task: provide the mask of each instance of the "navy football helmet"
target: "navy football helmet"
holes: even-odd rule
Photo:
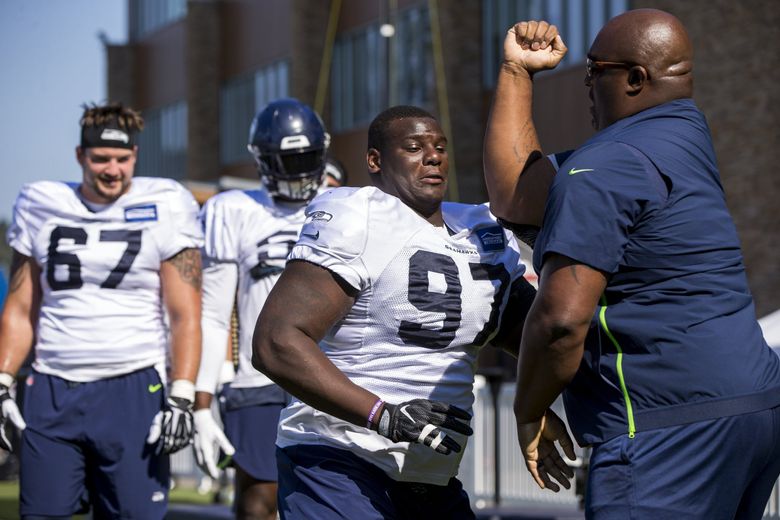
[[[312,199],[323,182],[326,154],[330,139],[321,119],[313,109],[292,97],[271,102],[256,115],[250,127],[248,148],[255,158],[261,179],[272,197],[287,201],[304,202]]]

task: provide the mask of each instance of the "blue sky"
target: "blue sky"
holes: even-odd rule
[[[79,139],[78,122],[83,102],[103,102],[106,96],[105,51],[98,38],[98,32],[104,32],[112,43],[125,43],[127,31],[125,0],[0,0],[0,152],[0,219],[10,221],[15,196],[24,183],[42,179],[65,180],[80,180],[80,169],[76,162],[74,149]]]

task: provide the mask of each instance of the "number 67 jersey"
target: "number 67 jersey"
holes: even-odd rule
[[[332,362],[352,381],[393,404],[417,398],[431,399],[470,409],[473,403],[473,384],[477,351],[497,332],[513,281],[521,278],[525,270],[518,245],[512,235],[499,226],[486,205],[443,203],[442,210],[446,228],[432,225],[398,199],[372,187],[358,189],[341,187],[319,196],[307,207],[307,220],[288,260],[308,260],[337,274],[358,292],[354,306],[330,331],[319,345]],[[456,474],[461,454],[442,455],[421,444],[395,443],[366,428],[342,421],[296,401],[282,412],[277,444],[284,447],[296,444],[320,444],[351,450],[398,480],[444,484]],[[453,438],[465,447],[465,438],[453,433]]]
[[[25,185],[16,200],[12,225],[8,232],[8,243],[19,253],[32,257],[39,267],[42,297],[36,335],[34,368],[40,372],[54,375],[72,381],[87,382],[133,372],[165,361],[167,338],[161,298],[160,264],[186,248],[199,248],[202,244],[202,233],[197,218],[198,205],[190,193],[177,182],[167,179],[138,177],[133,179],[130,189],[116,201],[92,212],[80,198],[77,183],[42,181]]]

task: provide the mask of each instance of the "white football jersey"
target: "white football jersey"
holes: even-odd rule
[[[78,193],[78,183],[40,181],[24,186],[15,203],[13,221],[8,232],[8,243],[20,253],[33,258],[41,269],[40,280],[42,299],[36,336],[34,369],[73,381],[86,382],[120,375],[150,366],[163,364],[166,356],[167,334],[161,298],[160,264],[185,249],[201,247],[202,235],[197,218],[198,205],[190,193],[177,182],[167,179],[138,177],[133,179],[130,190],[115,202],[96,212],[89,210]]]
[[[433,226],[397,198],[372,187],[360,188],[339,188],[316,198],[307,208],[307,219],[290,259],[306,260],[333,271],[358,291],[357,299],[348,314],[331,329],[320,345],[328,357],[350,380],[392,404],[418,398],[446,402],[470,411],[473,401],[473,384],[477,351],[495,334],[509,295],[510,284],[525,273],[520,251],[512,234],[499,226],[486,205],[443,203],[443,217],[448,229]],[[446,484],[456,473],[462,454],[442,455],[418,443],[394,443],[367,428],[342,421],[296,400],[281,413],[277,444],[282,447],[298,444],[321,444],[349,450],[381,468],[395,480]],[[465,447],[466,437],[453,433],[453,438]]]
[[[258,387],[272,384],[271,380],[252,366],[252,338],[256,322],[268,295],[284,269],[287,257],[297,239],[305,218],[305,205],[298,203],[275,203],[266,190],[230,190],[211,197],[200,212],[205,234],[204,256],[211,262],[229,262],[238,265],[238,281],[237,304],[239,323],[238,371],[230,386],[237,388]],[[219,304],[217,300],[204,298],[204,315],[219,312],[219,309],[209,309],[208,305]],[[228,294],[231,302],[236,286],[219,288]]]

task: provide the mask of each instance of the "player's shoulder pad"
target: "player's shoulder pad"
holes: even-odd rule
[[[315,197],[306,209],[306,217],[298,243],[319,250],[329,250],[345,259],[357,257],[362,253],[366,245],[371,226],[372,212],[381,211],[390,197],[374,187],[341,187],[329,190]]]
[[[207,199],[203,206],[204,210],[211,211],[227,212],[233,210],[252,209],[256,209],[259,207],[266,208],[272,205],[272,200],[264,190],[245,190],[231,189],[216,194]]]
[[[77,193],[78,183],[74,183],[44,180],[25,184],[18,194],[16,203],[18,207],[36,206],[45,207],[62,208],[64,203],[75,202],[79,202],[79,198]]]
[[[140,199],[149,200],[169,206],[173,212],[196,212],[199,206],[192,193],[180,183],[175,180],[166,178],[146,177],[137,177],[132,181],[135,186],[130,193],[125,205],[135,204]]]
[[[468,204],[452,202],[444,202],[442,205],[442,210],[445,221],[456,233],[466,229],[472,230],[483,227],[499,226],[499,224],[496,218],[491,212],[488,203],[476,204]]]
[[[264,190],[228,190],[210,197],[203,206],[199,216],[204,230],[209,236],[210,230],[220,236],[220,241],[225,239],[224,233],[231,235],[240,232],[244,225],[250,225],[254,222],[262,222],[273,214],[273,202]]]
[[[476,235],[484,248],[492,249],[490,244],[497,243],[505,244],[515,250],[519,249],[513,232],[502,225],[490,210],[489,203],[475,204],[468,204],[449,202],[443,202],[442,209],[445,221],[456,234],[467,228],[471,235]],[[504,237],[502,241],[499,237],[502,233]]]

